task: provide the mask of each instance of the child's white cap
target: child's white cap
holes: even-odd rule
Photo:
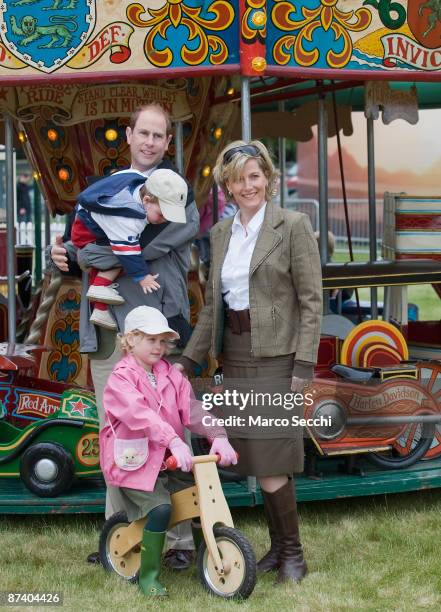
[[[157,169],[148,177],[145,183],[145,188],[149,193],[158,198],[160,208],[162,213],[166,220],[179,223],[186,223],[186,216],[185,209],[188,192],[188,187],[186,181],[177,173],[169,169]]]
[[[150,335],[157,335],[167,333],[171,335],[173,339],[179,339],[180,335],[168,326],[168,322],[164,315],[156,308],[145,306],[139,306],[129,312],[125,319],[124,326],[124,333],[126,333],[137,330]]]

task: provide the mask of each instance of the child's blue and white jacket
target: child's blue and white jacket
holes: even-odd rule
[[[140,198],[139,192],[146,179],[146,175],[132,170],[120,172],[94,183],[81,193],[78,198],[77,215],[85,226],[96,236],[98,242],[108,242],[113,252],[118,258],[126,274],[136,281],[142,280],[149,272],[149,266],[141,255],[140,236],[147,224],[146,212]]]

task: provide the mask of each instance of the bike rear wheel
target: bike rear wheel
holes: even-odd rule
[[[141,546],[135,547],[122,557],[117,555],[118,551],[118,542],[123,530],[130,525],[125,512],[118,512],[111,516],[105,523],[101,532],[99,544],[99,553],[101,562],[106,571],[115,573],[125,580],[133,583],[137,582],[139,572],[141,556]]]

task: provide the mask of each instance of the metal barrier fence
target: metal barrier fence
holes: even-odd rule
[[[16,227],[16,241],[17,245],[35,245],[35,228],[33,222],[19,222]],[[57,219],[50,223],[50,245],[54,242],[56,235],[63,235],[65,228],[65,220],[61,221]],[[45,223],[42,221],[41,228],[41,239],[42,249],[40,255],[42,263],[42,269],[45,269],[45,262],[44,255],[46,243],[46,230]],[[38,256],[35,253],[35,258]]]
[[[367,199],[348,199],[349,222],[354,253],[366,253],[369,249],[369,216]],[[335,235],[335,252],[348,252],[348,243],[344,211],[344,204],[342,199],[328,199],[328,229]],[[307,213],[310,218],[314,231],[319,229],[319,202],[315,199],[305,199],[293,197],[288,197],[285,202],[285,208]],[[380,248],[383,232],[383,199],[376,199],[376,228],[378,249]]]
[[[348,206],[350,226],[354,253],[367,253],[369,249],[369,230],[368,199],[348,199]],[[343,199],[328,199],[328,226],[335,238],[335,252],[348,252],[348,243],[344,213]],[[293,196],[288,196],[285,201],[286,208],[306,213],[310,218],[314,230],[318,230],[319,224],[319,203],[317,199],[297,198]],[[17,225],[17,244],[26,245],[35,245],[35,230],[33,222],[22,222]],[[383,199],[376,199],[376,214],[377,243],[380,250],[383,232]],[[57,219],[50,223],[50,243],[54,243],[55,235],[64,233],[65,221]],[[41,255],[43,269],[45,264],[44,259],[44,247],[46,243],[45,223],[42,223],[41,231],[43,250]]]

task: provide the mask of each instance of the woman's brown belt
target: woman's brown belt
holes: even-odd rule
[[[232,333],[241,335],[240,334],[244,332],[251,332],[250,317],[250,313],[249,309],[237,311],[226,308],[226,324],[232,329]]]

